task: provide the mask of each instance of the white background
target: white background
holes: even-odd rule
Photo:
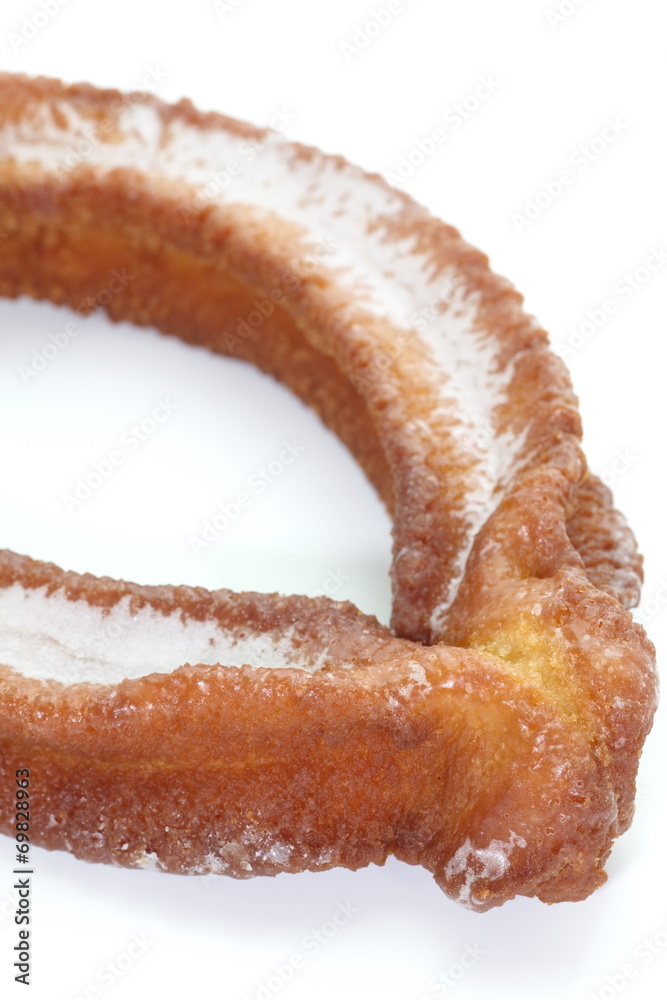
[[[209,0],[71,0],[25,45],[11,39],[39,9],[38,0],[3,0],[0,16],[0,58],[6,69],[133,89],[157,68],[159,95],[169,100],[190,96],[198,105],[263,124],[280,108],[294,116],[287,133],[377,171],[390,172],[476,88],[480,77],[492,77],[495,91],[458,127],[446,123],[447,141],[402,183],[409,192],[489,254],[494,268],[517,284],[567,360],[581,400],[590,465],[612,484],[646,555],[645,615],[652,638],[664,649],[667,564],[664,523],[665,321],[666,264],[629,295],[627,281],[655,247],[666,247],[664,13],[658,0],[595,0],[561,4],[566,16],[548,18],[558,1],[411,0],[364,49],[342,48],[385,2],[239,0],[218,14]],[[328,590],[387,620],[390,526],[371,490],[341,446],[285,390],[242,365],[95,317],[83,322],[79,337],[28,386],[17,372],[73,315],[41,304],[0,303],[1,545],[72,568],[137,580],[306,593]],[[191,879],[87,865],[67,855],[35,850],[33,999],[100,998],[319,998],[576,1000],[597,997],[660,1000],[667,988],[664,758],[667,752],[662,711],[641,765],[637,820],[613,851],[607,885],[586,902],[553,906],[522,898],[484,916],[468,913],[442,895],[424,871],[400,865],[260,880]],[[224,537],[196,558],[186,538],[293,437],[307,450]],[[166,394],[180,408],[98,494],[69,516],[60,496]],[[12,841],[0,840],[0,989],[4,997],[25,995],[12,981]],[[520,232],[513,217],[566,167],[575,176],[572,184]],[[584,170],[577,165],[609,116],[622,124],[619,137]],[[341,901],[358,911],[318,950],[306,936],[332,919]],[[135,934],[146,938],[146,950],[120,975],[113,971]],[[574,331],[609,297],[618,308],[577,340]],[[284,987],[274,976],[295,954],[305,965]]]

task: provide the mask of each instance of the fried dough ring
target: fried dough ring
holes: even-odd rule
[[[447,894],[479,912],[523,893],[550,902],[582,899],[601,884],[612,841],[631,821],[637,763],[657,703],[653,648],[626,609],[637,601],[642,568],[632,536],[603,485],[589,476],[580,447],[580,422],[567,373],[512,287],[489,271],[486,258],[405,196],[349,164],[220,115],[199,113],[187,101],[171,107],[151,98],[4,74],[0,89],[0,294],[31,296],[90,312],[114,269],[125,268],[133,279],[105,305],[108,314],[258,364],[309,403],[350,448],[385,502],[394,520],[392,631],[348,605],[320,599],[137,585],[72,573],[4,551],[0,561],[0,830],[12,834],[14,769],[29,765],[34,795],[31,838],[48,849],[67,849],[81,859],[181,873],[224,873],[239,877],[383,863],[389,854],[429,869]]]

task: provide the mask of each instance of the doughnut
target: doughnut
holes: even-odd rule
[[[657,706],[654,648],[628,611],[637,601],[643,572],[633,535],[603,484],[589,473],[581,447],[581,424],[568,373],[511,284],[491,272],[486,257],[405,195],[342,159],[182,101],[170,107],[153,97],[4,74],[0,85],[0,295],[37,299],[143,326],[257,365],[306,401],[349,448],[386,506],[393,521],[392,616],[389,628],[349,604],[322,598],[141,585],[72,572],[4,549],[0,555],[0,831],[14,835],[14,774],[28,766],[32,791],[31,842],[84,860],[182,874],[222,873],[236,878],[383,864],[389,856],[426,868],[449,897],[478,912],[525,894],[549,902],[582,900],[605,881],[604,865],[614,841],[631,823],[638,761]]]

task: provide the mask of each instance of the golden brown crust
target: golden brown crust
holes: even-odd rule
[[[363,239],[374,249],[410,247],[404,266],[418,260],[431,281],[454,274],[459,301],[474,304],[475,318],[466,335],[497,394],[488,416],[489,482],[479,445],[461,446],[463,421],[442,395],[448,373],[433,363],[438,348],[368,305],[334,260],[304,267],[315,240],[298,211],[284,217],[243,200],[201,204],[190,181],[158,167],[149,171],[132,161],[113,169],[84,161],[62,171],[18,149],[59,143],[79,119],[99,128],[108,157],[136,140],[125,112],[139,105],[158,123],[157,164],[187,127],[198,137],[268,143],[268,133],[182,103],[171,108],[149,97],[0,75],[0,133],[8,142],[0,173],[0,294],[34,296],[88,312],[114,268],[125,267],[133,279],[104,306],[111,318],[147,325],[218,352],[248,359],[280,379],[314,408],[360,461],[394,518],[392,633],[348,605],[313,599],[137,585],[73,574],[9,553],[0,554],[0,591],[16,586],[110,612],[122,603],[277,640],[290,630],[291,650],[323,657],[321,670],[193,664],[108,685],[35,680],[0,667],[0,829],[11,832],[10,777],[28,758],[40,803],[32,828],[37,842],[95,860],[181,872],[221,871],[237,876],[382,863],[389,854],[428,867],[448,894],[481,911],[520,893],[551,901],[583,898],[605,879],[602,869],[614,837],[630,823],[637,763],[656,705],[653,647],[624,609],[636,601],[641,566],[632,537],[602,485],[588,476],[580,445],[580,420],[566,370],[510,285],[490,272],[486,258],[417,205],[337,158],[284,142],[279,149],[286,177],[305,166],[313,172],[313,206],[329,182],[384,206],[369,212]],[[257,333],[238,334],[256,301],[279,293]],[[456,311],[449,302],[436,310],[455,328]],[[487,407],[473,367],[470,384]]]
[[[637,549],[633,534],[624,518],[614,507],[611,491],[597,477],[588,476],[577,489],[573,506],[573,512],[567,523],[567,529],[570,540],[581,556],[589,579],[599,589],[617,598],[624,608],[632,608],[638,604],[643,576],[643,560]]]

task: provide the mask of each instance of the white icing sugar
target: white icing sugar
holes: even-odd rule
[[[188,874],[206,875],[233,874],[237,877],[251,877],[254,872],[254,866],[259,862],[268,863],[279,868],[283,868],[288,865],[294,851],[293,845],[279,840],[273,840],[268,832],[249,827],[240,833],[240,839],[223,843],[213,852],[208,853],[201,862],[192,865],[188,870]],[[318,861],[323,865],[328,859]]]
[[[154,672],[169,673],[184,664],[219,664],[236,667],[247,664],[257,667],[297,668],[312,671],[322,668],[325,653],[309,657],[292,645],[293,627],[280,636],[246,630],[243,636],[212,623],[184,619],[180,611],[165,616],[148,606],[132,613],[128,594],[109,611],[89,605],[85,600],[71,601],[58,591],[46,597],[46,588],[26,589],[17,584],[0,590],[0,664],[10,667],[31,678],[71,683],[115,684],[126,678],[137,678]]]
[[[409,673],[412,680],[418,684],[424,686],[428,686],[428,681],[424,665],[416,661],[411,661],[408,665]]]
[[[150,871],[161,871],[158,855],[154,852],[146,852],[144,851],[141,857],[136,862],[135,867]]]
[[[390,238],[383,224],[399,218],[404,207],[401,197],[350,166],[316,156],[313,162],[295,158],[292,146],[278,135],[251,141],[221,128],[202,129],[176,120],[165,125],[152,104],[131,103],[120,114],[119,127],[123,140],[106,142],[95,131],[95,123],[79,113],[69,101],[58,102],[58,113],[67,128],[56,127],[49,108],[36,109],[30,118],[6,125],[0,131],[0,155],[38,164],[58,174],[82,165],[104,172],[120,167],[134,168],[152,178],[185,181],[192,188],[192,207],[242,205],[282,218],[297,227],[309,244],[324,242],[327,249],[317,263],[346,294],[351,321],[360,310],[389,321],[398,333],[409,331],[426,346],[432,361],[439,400],[434,417],[442,434],[441,416],[450,417],[447,433],[458,450],[461,468],[465,468],[465,536],[449,581],[431,615],[431,626],[437,634],[461,579],[476,533],[500,500],[499,484],[503,485],[526,440],[522,435],[496,433],[496,413],[505,396],[513,370],[499,371],[495,338],[480,324],[477,299],[462,293],[455,272],[435,274],[432,259],[416,247],[414,237]],[[377,339],[377,348],[396,348],[390,330],[386,340]],[[421,437],[426,442],[434,429],[427,421]]]
[[[277,842],[272,845],[264,854],[264,860],[268,861],[277,865],[285,865],[289,862],[293,849],[289,844]]]
[[[493,881],[502,877],[510,867],[510,856],[515,847],[525,848],[527,844],[524,838],[511,831],[509,839],[505,841],[493,839],[486,848],[475,848],[468,837],[464,843],[455,853],[446,866],[445,872],[448,879],[464,873],[465,878],[459,890],[457,900],[466,907],[473,910],[481,904],[474,896],[475,883],[479,881]]]
[[[245,846],[237,842],[230,842],[222,847],[219,854],[210,853],[204,857],[203,861],[186,869],[186,874],[201,875],[225,875],[230,873],[243,876],[243,872],[247,873],[246,877],[251,877],[252,867],[245,857]]]

